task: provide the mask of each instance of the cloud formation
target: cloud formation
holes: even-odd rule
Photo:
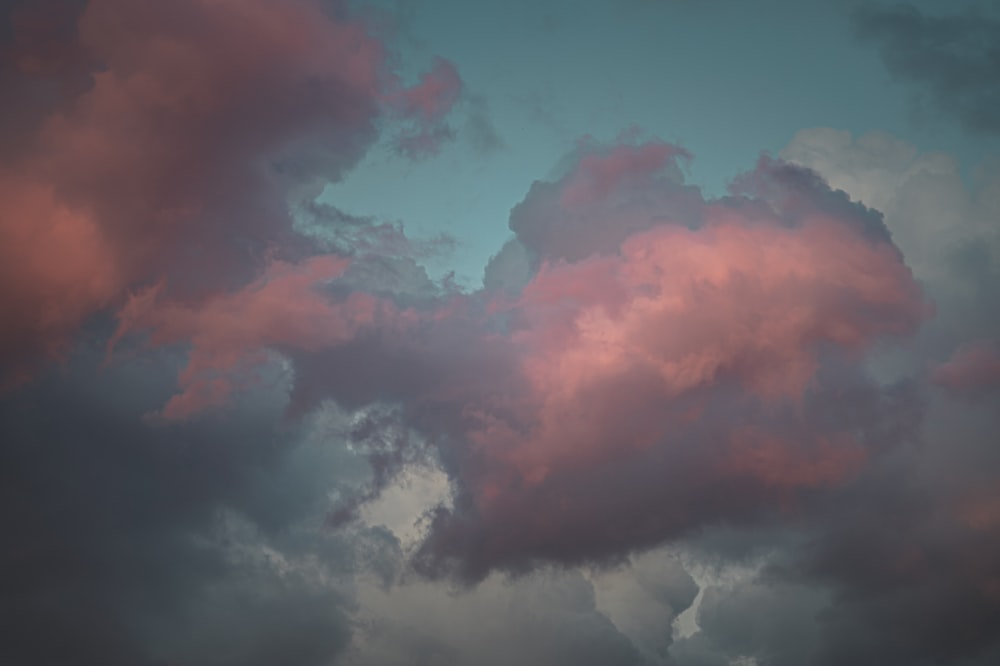
[[[911,445],[869,467],[853,485],[838,493],[815,518],[806,549],[783,552],[784,562],[774,568],[782,580],[821,582],[837,593],[823,613],[815,662],[822,664],[848,663],[867,659],[884,662],[989,664],[1000,652],[992,627],[1000,614],[1000,601],[995,592],[999,546],[993,526],[998,459],[995,443],[995,393],[991,391],[992,342],[1000,329],[993,293],[996,285],[992,271],[998,247],[993,225],[998,180],[993,169],[981,169],[977,184],[970,189],[959,176],[954,161],[942,155],[922,154],[913,147],[884,133],[853,137],[848,133],[822,129],[801,132],[783,154],[788,158],[815,168],[835,184],[885,211],[885,220],[928,292],[935,296],[939,317],[924,324],[915,339],[881,370],[885,373],[920,373],[920,418],[909,423]],[[936,235],[944,242],[927,242]]]
[[[455,134],[452,111],[464,98],[479,159],[495,153],[498,138],[454,63],[436,58],[409,86],[385,37],[344,3],[328,0],[13,1],[10,23],[0,23],[0,94],[17,102],[0,110],[0,516],[12,546],[0,552],[0,622],[14,638],[0,644],[3,663],[252,665],[570,663],[672,665],[901,663],[984,666],[1000,659],[1000,508],[997,433],[1000,170],[986,163],[965,179],[957,161],[879,132],[861,137],[830,129],[803,130],[778,157],[763,156],[718,198],[687,182],[688,150],[632,128],[607,143],[585,136],[550,178],[533,182],[509,214],[510,239],[485,268],[483,289],[463,290],[451,278],[431,279],[422,261],[455,245],[445,236],[414,242],[403,225],[316,202],[325,184],[344,178],[380,140],[388,159],[433,156]],[[932,18],[907,9],[856,13],[857,28],[879,44],[892,71],[921,84],[976,132],[994,131],[975,83],[992,54],[955,52],[965,19]],[[969,34],[986,40],[995,26],[985,19]],[[949,79],[963,62],[969,76]]]
[[[386,109],[411,122],[415,131],[433,131],[456,99],[461,85],[453,66],[440,59],[422,80],[407,88],[390,68],[387,47],[337,5],[313,1],[222,3],[187,0],[168,4],[95,0],[85,4],[53,1],[46,10],[30,6],[15,7],[13,43],[6,45],[14,64],[13,83],[32,77],[69,90],[27,128],[15,147],[0,157],[0,243],[5,319],[17,324],[5,327],[0,347],[5,383],[24,381],[39,358],[64,356],[72,331],[94,313],[120,304],[126,290],[163,281],[168,294],[194,302],[220,289],[234,289],[259,274],[272,251],[287,259],[301,258],[303,245],[293,234],[288,202],[337,178],[358,161],[375,137]]]
[[[946,388],[959,393],[986,391],[1000,387],[1000,356],[995,347],[986,343],[968,345],[960,349],[946,362],[937,366],[933,372],[933,381]]]
[[[877,213],[829,189],[814,173],[768,158],[734,184],[734,195],[706,202],[696,188],[684,185],[672,157],[684,152],[663,142],[625,143],[609,148],[583,145],[571,170],[556,183],[537,183],[512,214],[511,224],[536,267],[521,291],[458,294],[401,310],[391,294],[335,293],[346,263],[320,256],[297,266],[276,263],[261,279],[238,292],[190,307],[156,303],[156,291],[134,298],[122,312],[121,331],[149,329],[151,345],[190,342],[189,363],[181,375],[182,392],[166,405],[163,416],[182,419],[225,401],[239,378],[273,352],[289,356],[296,374],[291,403],[300,411],[329,398],[354,408],[380,402],[400,406],[399,416],[435,449],[457,489],[455,508],[438,510],[417,559],[424,571],[478,579],[495,569],[521,572],[540,562],[580,563],[609,560],[720,521],[759,521],[803,493],[844,484],[893,441],[873,438],[894,415],[894,388],[866,379],[861,364],[867,350],[880,340],[910,336],[932,311]],[[887,410],[855,410],[838,424],[828,403],[846,390]],[[651,502],[688,507],[651,517],[638,510]],[[563,216],[525,216],[540,206],[564,209]],[[549,230],[542,236],[529,226],[533,221]],[[724,485],[731,489],[721,497],[713,489]]]
[[[781,163],[766,161],[743,184],[758,187],[770,200],[738,196],[693,206],[701,197],[673,179],[658,177],[673,149],[656,143],[588,155],[558,184],[537,184],[512,215],[512,227],[537,196],[574,210],[563,218],[566,228],[542,244],[532,229],[524,229],[525,247],[548,258],[516,298],[499,297],[517,362],[516,384],[507,391],[494,375],[485,402],[469,401],[460,408],[470,422],[456,440],[466,449],[445,456],[458,458],[459,503],[456,513],[439,515],[422,555],[459,559],[464,573],[476,578],[493,567],[523,569],[536,560],[581,562],[649,546],[717,520],[745,520],[777,506],[800,489],[838,485],[857,471],[870,452],[856,432],[876,425],[859,420],[838,428],[818,415],[840,378],[835,369],[857,365],[865,349],[882,337],[910,335],[931,311],[883,227],[870,234],[872,212],[858,205],[831,207],[840,197],[816,185],[816,177]],[[627,213],[606,218],[605,238],[624,237],[620,245],[586,235],[596,216],[616,200],[629,201]],[[690,217],[678,220],[656,205],[677,194]],[[593,253],[560,253],[559,237],[575,248],[592,237]],[[638,509],[651,504],[679,507],[650,516]],[[724,483],[729,489],[724,497],[710,497],[710,489]],[[877,396],[882,389],[871,384],[864,391]]]
[[[278,350],[290,346],[307,351],[315,351],[347,342],[361,329],[393,318],[395,311],[375,297],[361,293],[353,294],[337,305],[319,293],[319,287],[344,273],[350,262],[340,257],[322,255],[308,259],[297,265],[277,262],[269,266],[263,276],[235,293],[212,298],[194,307],[174,302],[158,303],[159,287],[129,298],[119,314],[119,326],[112,343],[121,336],[138,331],[148,331],[148,344],[154,347],[188,342],[191,346],[188,363],[178,376],[183,392],[171,399],[162,411],[162,417],[181,420],[209,407],[225,404],[231,396],[234,377],[245,374],[267,361],[262,350]]]
[[[939,110],[954,115],[967,130],[987,134],[1000,133],[1000,114],[997,110],[1000,85],[996,72],[1000,69],[1000,54],[994,46],[1000,39],[1000,21],[993,12],[968,12],[961,14],[933,15],[909,4],[900,4],[890,7],[866,5],[856,10],[853,16],[854,30],[864,42],[875,43],[889,72],[896,78],[916,85],[921,94],[918,99],[928,102]]]

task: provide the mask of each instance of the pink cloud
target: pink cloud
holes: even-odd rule
[[[261,277],[236,292],[215,297],[195,305],[158,301],[160,289],[153,288],[130,298],[119,314],[120,324],[111,345],[127,334],[147,331],[149,346],[189,344],[188,362],[179,375],[181,393],[173,397],[162,410],[162,416],[169,419],[185,419],[207,408],[226,404],[241,378],[249,380],[248,373],[267,360],[267,350],[295,349],[313,353],[349,342],[360,330],[380,325],[385,327],[397,324],[397,311],[389,304],[367,294],[355,293],[337,302],[322,292],[323,286],[343,274],[350,262],[338,256],[316,256],[296,265],[278,261],[271,264]]]
[[[533,389],[533,436],[510,438],[493,447],[482,433],[480,446],[517,468],[529,484],[543,480],[548,470],[569,464],[595,464],[628,448],[641,449],[662,438],[673,426],[669,420],[641,415],[641,404],[666,404],[682,395],[728,383],[768,401],[799,399],[814,380],[824,345],[859,354],[880,336],[912,333],[925,314],[925,303],[909,272],[889,246],[876,245],[833,220],[814,219],[793,230],[773,224],[749,224],[738,215],[718,210],[709,225],[695,231],[666,225],[628,238],[619,255],[546,266],[525,289],[514,311],[514,342],[522,352],[522,368]],[[624,396],[619,392],[635,379],[644,395]]]
[[[670,144],[659,142],[651,142],[635,146],[627,145],[618,146],[607,154],[589,154],[583,157],[562,190],[561,203],[565,208],[589,204],[603,199],[623,184],[646,185],[651,177],[662,170],[677,157],[689,157],[687,152]]]
[[[113,249],[105,239],[98,223],[89,212],[69,207],[56,198],[52,187],[0,170],[0,247],[5,260],[0,261],[0,302],[3,306],[4,325],[0,328],[0,359],[4,360],[5,376],[0,376],[0,385],[18,383],[27,379],[38,356],[54,356],[63,353],[68,338],[93,308],[110,305],[123,281]]]
[[[769,186],[768,199],[709,202],[695,210],[700,223],[692,228],[666,220],[630,232],[617,249],[565,258],[558,243],[574,243],[572,234],[549,236],[544,246],[550,255],[516,298],[498,297],[489,307],[506,321],[514,375],[484,391],[465,389],[456,443],[445,447],[461,492],[456,511],[439,513],[419,559],[431,572],[446,562],[457,563],[461,575],[475,578],[495,567],[518,569],[538,560],[579,562],[652,545],[710,522],[747,520],[786,505],[804,490],[832,489],[858,473],[872,453],[863,434],[882,409],[855,409],[850,417],[821,415],[847,401],[823,366],[856,370],[866,351],[881,339],[912,334],[933,311],[897,249],[872,225],[872,213],[824,189],[811,176],[765,161],[751,178]],[[672,197],[698,201],[669,181],[639,178],[629,182],[629,196],[646,202],[646,213],[655,218],[660,202],[669,209]],[[537,184],[533,191],[560,198],[580,181],[573,174],[553,187]],[[577,199],[584,215],[606,211],[606,198]],[[660,164],[669,151],[657,150],[637,171]],[[879,388],[863,380],[868,401],[879,404]],[[611,209],[607,224],[618,222]]]
[[[39,360],[61,356],[88,315],[120,305],[128,290],[162,282],[163,298],[193,299],[246,284],[264,268],[268,251],[292,260],[308,252],[307,243],[293,234],[288,200],[340,176],[358,161],[376,136],[378,118],[387,110],[386,95],[398,85],[386,46],[359,20],[333,16],[319,0],[212,2],[201,0],[91,0],[83,6],[52,2],[50,13],[30,12],[14,26],[19,32],[13,47],[22,77],[72,81],[38,117],[24,123],[0,176],[0,258],[5,286],[0,294],[7,315],[0,346],[5,383],[28,377]],[[454,101],[456,72],[441,60],[422,82],[407,92],[408,108],[394,111],[421,123],[445,113]],[[33,103],[30,96],[11,94],[11,103]]]
[[[655,217],[660,203],[669,208],[675,196],[691,207],[700,200],[669,179],[629,177],[628,194],[642,200],[654,223],[630,230],[616,248],[565,258],[558,245],[573,234],[550,236],[551,252],[519,295],[489,300],[487,294],[457,295],[407,311],[361,291],[338,297],[323,286],[346,271],[347,261],[326,255],[295,263],[275,260],[250,284],[186,300],[154,289],[135,295],[122,310],[119,335],[146,331],[151,345],[190,345],[188,363],[179,375],[180,391],[161,411],[165,418],[183,418],[228,401],[272,352],[295,362],[294,408],[327,396],[353,406],[387,400],[399,405],[404,418],[438,447],[458,491],[456,511],[439,513],[420,558],[432,566],[457,558],[466,576],[477,577],[495,567],[516,568],[536,559],[578,562],[651,545],[714,520],[747,520],[787,503],[803,490],[833,488],[856,473],[870,455],[862,433],[875,425],[869,409],[834,418],[822,415],[840,402],[822,368],[831,365],[864,376],[855,368],[871,345],[885,337],[911,335],[929,313],[928,305],[896,247],[856,218],[868,212],[827,197],[815,182],[781,172],[782,195],[754,203],[726,200],[694,206],[699,225],[682,225]],[[638,162],[641,173],[672,154],[659,148]],[[606,211],[606,198],[574,203],[585,214]],[[558,200],[578,182],[573,174],[546,193]],[[864,381],[866,400],[877,402],[880,389]],[[661,515],[639,509],[653,502],[665,508]]]
[[[566,174],[556,182],[535,182],[524,199],[512,209],[509,226],[516,235],[516,241],[524,250],[534,269],[543,261],[565,260],[575,262],[596,254],[615,254],[630,235],[664,224],[674,224],[692,227],[700,225],[705,202],[697,188],[685,184],[679,162],[689,154],[680,147],[658,141],[643,144],[624,144],[609,149],[582,142],[580,159]],[[498,265],[487,266],[488,277]]]
[[[1000,387],[1000,354],[995,345],[986,342],[960,347],[950,359],[934,368],[931,377],[933,382],[944,388],[957,393],[979,393]]]

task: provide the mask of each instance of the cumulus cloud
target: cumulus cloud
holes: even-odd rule
[[[293,234],[288,201],[341,175],[358,161],[377,134],[379,118],[389,109],[419,132],[433,131],[456,99],[460,83],[453,65],[440,59],[423,79],[408,88],[391,69],[387,48],[359,20],[316,1],[217,3],[188,0],[168,4],[95,0],[86,3],[52,2],[47,11],[21,6],[13,24],[11,51],[15,70],[3,79],[13,87],[24,80],[75,81],[23,130],[17,144],[0,156],[2,298],[7,312],[1,350],[7,383],[22,381],[39,360],[64,354],[72,332],[92,314],[120,304],[126,290],[164,280],[169,294],[196,300],[217,289],[235,288],[258,275],[271,251],[301,257],[302,245]]]
[[[156,290],[134,297],[121,312],[121,332],[147,329],[151,345],[190,343],[189,363],[180,376],[182,392],[166,405],[163,415],[182,418],[226,401],[236,381],[270,352],[288,356],[294,367],[293,408],[302,411],[329,397],[344,405],[395,404],[404,423],[428,440],[456,487],[455,506],[437,511],[416,559],[423,571],[480,579],[492,570],[525,571],[537,562],[579,563],[610,560],[691,532],[712,521],[759,521],[802,493],[843,485],[896,439],[875,437],[906,408],[905,390],[867,380],[860,363],[875,342],[912,334],[932,311],[877,213],[830,189],[814,173],[768,158],[734,184],[733,196],[706,202],[695,188],[680,183],[674,159],[682,150],[656,141],[606,147],[583,146],[575,165],[555,183],[537,183],[511,218],[520,243],[536,258],[534,272],[520,292],[444,295],[402,310],[390,294],[380,297],[337,288],[347,262],[319,255],[296,266],[276,262],[262,278],[237,292],[189,306],[158,302]],[[562,217],[524,217],[538,199],[568,212]],[[833,395],[843,401],[869,401],[875,409],[853,408],[836,420]],[[639,509],[651,502],[680,508],[650,517]]]
[[[41,10],[23,1],[1,31],[0,90],[13,100],[0,131],[0,383],[0,513],[13,546],[0,553],[3,624],[15,638],[0,646],[0,662],[110,664],[696,664],[993,663],[1000,654],[1000,556],[996,429],[1000,183],[995,165],[983,165],[966,183],[955,160],[884,135],[805,130],[776,158],[764,156],[716,199],[686,181],[687,150],[629,130],[607,145],[585,137],[552,177],[534,182],[509,215],[511,238],[487,265],[482,291],[430,279],[420,261],[453,245],[446,237],[411,240],[401,226],[315,202],[324,184],[344,177],[380,136],[406,158],[431,154],[454,135],[450,113],[467,92],[457,67],[439,58],[409,86],[394,70],[395,55],[365,22],[340,2],[54,0]],[[857,13],[858,29],[880,43],[892,69],[954,96],[941,104],[979,131],[993,131],[969,80],[941,87],[954,62],[919,68],[928,45],[949,50],[962,24],[899,9]],[[474,98],[468,132],[483,151],[497,144]]]
[[[940,153],[919,153],[916,148],[887,134],[878,132],[856,137],[845,131],[817,129],[801,131],[782,153],[783,158],[814,169],[828,179],[832,186],[849,192],[860,201],[883,211],[886,225],[924,289],[935,300],[937,316],[923,327],[914,347],[906,353],[908,367],[942,364],[961,348],[971,345],[988,347],[1000,330],[1000,312],[993,306],[995,286],[1000,275],[1000,236],[994,223],[1000,213],[1000,178],[994,164],[986,163],[977,167],[971,185],[966,183],[954,158]]]
[[[878,338],[911,334],[930,311],[902,258],[880,226],[872,233],[872,212],[824,190],[814,176],[779,163],[764,162],[746,182],[781,184],[763,193],[768,199],[738,196],[693,207],[701,196],[673,180],[656,177],[672,150],[654,142],[650,148],[627,146],[586,156],[560,183],[536,183],[523,207],[539,196],[575,211],[544,247],[526,227],[524,246],[550,255],[515,300],[500,298],[517,364],[517,387],[505,392],[494,375],[486,403],[469,400],[461,407],[468,421],[457,441],[470,442],[449,456],[458,459],[459,505],[454,513],[439,515],[422,555],[460,559],[465,573],[474,577],[494,567],[524,568],[535,559],[574,562],[605,558],[681,535],[709,520],[744,520],[800,489],[837,485],[857,471],[870,453],[856,430],[877,427],[865,417],[841,429],[818,417],[828,391],[846,379],[832,368],[852,366]],[[560,237],[571,247],[598,225],[588,206],[607,211],[608,200],[629,202],[622,218],[609,213],[603,233],[622,236],[622,243],[595,239],[592,251],[561,255]],[[678,219],[656,205],[675,195],[683,201],[687,219]],[[677,508],[649,517],[637,508],[651,503]],[[701,490],[729,483],[728,498],[703,496]],[[873,385],[861,389],[876,397],[882,389]]]
[[[998,458],[994,442],[996,428],[992,341],[1000,331],[990,266],[998,248],[994,226],[997,182],[994,169],[982,168],[972,188],[962,181],[952,160],[943,155],[925,154],[885,133],[854,137],[848,133],[824,129],[800,132],[782,155],[819,171],[836,186],[885,211],[885,222],[928,292],[936,297],[939,317],[924,324],[908,349],[895,350],[901,357],[880,372],[918,374],[922,417],[909,423],[911,444],[867,467],[854,483],[836,492],[833,500],[818,507],[805,548],[786,549],[772,571],[780,581],[829,585],[834,595],[820,616],[815,663],[835,664],[869,660],[898,663],[992,663],[1000,652],[991,628],[1000,613],[995,585],[998,546],[993,525]],[[978,268],[967,264],[971,247],[981,262]],[[937,233],[943,242],[927,244],[925,235]],[[946,391],[930,390],[935,383]]]
[[[511,210],[510,227],[537,267],[542,261],[562,259],[572,262],[584,259],[593,254],[614,252],[629,235],[667,221],[695,226],[704,201],[697,188],[683,185],[683,175],[678,160],[686,154],[681,148],[659,141],[637,144],[633,141],[609,147],[584,139],[580,144],[571,169],[556,182],[536,181],[523,201]]]

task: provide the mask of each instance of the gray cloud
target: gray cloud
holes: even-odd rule
[[[910,5],[883,7],[865,5],[854,13],[852,22],[860,39],[877,47],[890,73],[898,79],[915,85],[920,98],[940,110],[956,117],[967,130],[987,134],[997,134],[1000,130],[1000,46],[1000,19],[995,12],[969,12],[961,14],[937,15],[928,14]]]
[[[348,587],[320,584],[302,563],[312,556],[334,581],[370,561],[352,540],[320,529],[331,489],[349,490],[368,476],[367,464],[344,450],[343,443],[312,422],[284,423],[280,403],[262,389],[225,415],[183,425],[158,426],[141,419],[169,390],[176,367],[167,353],[99,370],[100,350],[83,348],[66,368],[55,369],[34,387],[0,401],[0,479],[5,499],[0,508],[7,546],[0,554],[0,620],[5,638],[0,643],[0,661],[12,664],[139,664],[242,665],[282,663],[305,666],[327,664],[350,640]]]

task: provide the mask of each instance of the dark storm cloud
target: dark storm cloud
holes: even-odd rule
[[[967,130],[989,134],[1000,134],[1000,17],[994,12],[935,15],[928,14],[910,5],[898,5],[890,7],[862,6],[853,16],[855,30],[862,40],[876,45],[890,73],[901,80],[916,85],[924,98],[939,109],[955,116]]]
[[[0,507],[5,546],[0,554],[1,625],[0,660],[7,664],[156,665],[168,664],[213,665],[327,664],[350,641],[349,596],[309,579],[299,571],[283,572],[262,553],[265,545],[288,557],[317,552],[330,572],[352,571],[355,547],[346,539],[317,531],[329,504],[325,494],[340,483],[345,489],[365,478],[365,465],[344,452],[341,441],[304,442],[308,424],[288,424],[267,392],[253,396],[224,415],[189,424],[156,426],[140,418],[169,392],[175,365],[167,354],[99,371],[100,349],[81,351],[66,369],[49,374],[34,387],[0,401],[0,482],[4,499]]]

